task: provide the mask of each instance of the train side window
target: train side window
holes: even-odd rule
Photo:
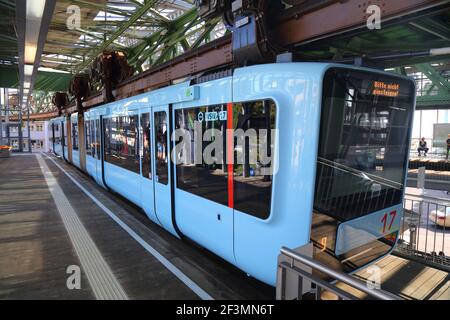
[[[167,123],[167,116],[166,112],[162,111],[163,112],[155,112],[154,114],[155,124],[154,122],[155,143],[156,161],[155,165],[156,169],[156,181],[162,184],[168,185],[168,155],[167,136],[168,132]]]
[[[64,121],[61,125],[62,142],[64,147],[67,146],[67,135],[65,131],[66,131],[65,125]]]
[[[179,139],[177,143],[176,156],[176,170],[177,188],[223,205],[228,205],[228,176],[224,159],[226,146],[225,135],[227,122],[226,119],[226,105],[215,105],[211,106],[176,110],[175,117],[175,124],[177,129],[186,132]],[[211,152],[212,158],[208,160],[201,156],[205,151],[209,153],[206,149],[211,142],[222,144],[222,153],[216,154],[216,149]],[[196,144],[194,140],[200,128],[203,137],[207,137],[211,141],[201,142]],[[178,145],[184,144],[188,147],[178,149]],[[201,154],[199,158],[195,160],[195,153]],[[183,141],[183,139],[190,139],[190,141]]]
[[[97,157],[96,139],[95,122],[95,120],[91,120],[90,123],[90,142],[91,142],[90,146],[92,154],[93,158]]]
[[[105,129],[105,144],[104,148],[105,152],[105,161],[136,173],[140,173],[139,156],[139,150],[137,126],[138,124],[138,115],[134,116],[129,116],[115,117],[108,119],[104,119]]]
[[[55,124],[55,143],[57,144],[61,144],[60,132],[59,129],[59,124]]]
[[[95,124],[95,120],[90,120],[90,146],[89,146],[91,150],[92,156],[93,157],[95,158],[97,156],[96,143],[96,137]]]
[[[51,141],[55,143],[56,144],[60,144],[59,132],[58,125],[57,123],[53,123],[52,126],[52,134],[53,136]]]
[[[146,178],[151,179],[151,140],[150,135],[151,131],[150,124],[150,117],[149,113],[141,114],[141,124],[140,122],[141,127],[140,131],[142,136],[142,153],[141,157],[142,169],[142,176]]]
[[[234,208],[247,214],[263,219],[267,219],[270,215],[272,192],[272,183],[273,177],[271,168],[272,164],[271,157],[275,139],[274,134],[276,115],[276,104],[271,100],[263,100],[233,104],[233,126],[235,130],[234,149],[234,155],[235,159],[234,164],[233,182],[234,188]],[[236,134],[240,128],[246,134],[239,137]],[[247,134],[252,132],[257,136],[251,139]]]
[[[55,124],[53,123],[51,123],[49,127],[50,128],[51,128],[52,135],[50,139],[51,142],[54,143],[55,143],[56,139],[55,138]]]
[[[101,120],[97,119],[95,121],[95,140],[94,138],[95,144],[96,156],[99,161],[101,158],[101,153],[100,155],[101,148],[100,150],[101,145],[100,143],[101,139],[100,130],[100,121]]]
[[[88,119],[85,123],[85,137],[86,143],[85,141],[86,149],[86,155],[93,156],[91,147],[92,146],[91,127],[91,121],[89,120]]]
[[[111,135],[111,119],[107,118],[106,118],[104,119],[103,120],[103,128],[104,126],[103,139],[104,137],[103,143],[105,162],[110,162],[111,154],[111,145],[110,141]]]
[[[76,123],[72,123],[72,149],[74,150],[78,150],[78,124]]]

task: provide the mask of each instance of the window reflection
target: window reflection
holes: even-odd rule
[[[183,141],[190,144],[188,150],[179,150],[179,154],[177,154],[177,186],[178,188],[218,203],[224,205],[228,205],[228,176],[224,159],[224,154],[216,154],[214,149],[211,155],[214,161],[206,162],[202,156],[207,145],[215,141],[222,142],[222,150],[225,150],[225,135],[227,123],[226,119],[221,120],[217,115],[221,112],[226,112],[226,105],[213,105],[209,106],[177,110],[175,116],[176,129],[182,129],[189,133],[190,141]],[[211,141],[200,141],[197,145],[202,150],[198,150],[194,140],[196,138],[195,131],[196,126],[200,129],[201,133],[200,140],[209,128],[219,130],[212,132]],[[196,151],[200,156],[199,163],[196,164],[195,157]],[[210,119],[206,119],[206,115],[213,115]]]
[[[314,206],[316,210],[335,217],[340,221],[346,221],[400,203],[403,190],[406,161],[409,150],[409,129],[411,124],[413,88],[407,81],[382,77],[375,75],[365,75],[357,72],[339,76],[329,71],[325,80],[317,174]],[[400,83],[400,91],[398,97],[390,97],[371,94],[370,86],[375,80],[390,83]]]
[[[266,163],[263,161],[263,157],[271,157],[272,153],[273,143],[276,137],[272,137],[272,129],[275,129],[275,122],[276,110],[275,103],[270,100],[264,100],[235,104],[233,108],[233,123],[235,129],[241,129],[245,132],[251,132],[252,129],[256,134],[256,139],[251,139],[247,137],[235,140],[235,158],[234,173],[233,177],[234,181],[234,207],[238,210],[265,220],[270,216],[270,210],[272,194],[272,174],[264,174],[265,169],[271,168],[272,162]],[[251,159],[251,153],[255,153],[254,156],[257,163],[252,163]]]
[[[167,116],[166,112],[154,112],[155,124],[155,140],[156,162],[156,181],[162,184],[168,185],[168,159],[167,136]]]
[[[141,114],[141,127],[140,131],[142,135],[142,153],[141,157],[142,161],[142,176],[146,178],[151,179],[151,150],[150,127],[150,118],[149,113]]]
[[[131,171],[138,173],[140,173],[139,152],[137,126],[138,122],[138,115],[133,116],[127,116],[115,117],[104,119],[105,135],[105,161]]]
[[[72,149],[74,150],[78,150],[78,124],[76,123],[72,123]]]

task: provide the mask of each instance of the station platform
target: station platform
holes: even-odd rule
[[[450,170],[450,161],[443,156],[437,157],[426,157],[423,156],[419,157],[411,157],[409,160],[409,169],[417,169],[420,167],[425,167],[426,169],[427,170],[443,172],[449,172]]]
[[[257,281],[205,250],[193,244],[179,240],[152,223],[135,207],[99,187],[86,175],[61,160],[41,154],[15,154],[9,158],[0,160],[0,299],[173,299],[177,300],[192,299],[271,299],[275,296],[274,289]],[[67,272],[68,266],[79,266],[81,271],[81,289],[68,289],[67,282],[70,276]],[[89,197],[77,184],[89,192]]]
[[[14,154],[10,158],[0,159],[0,299],[197,299],[266,300],[275,298],[275,289],[256,280],[204,249],[191,242],[177,239],[148,220],[142,211],[116,195],[102,189],[83,173],[59,159],[46,154]],[[399,295],[406,299],[450,299],[450,277],[447,273],[410,260],[391,255],[375,264],[381,269],[381,285],[383,289]],[[73,272],[78,266],[81,270],[80,289],[69,289]],[[372,274],[367,267],[355,276],[367,280]]]
[[[380,278],[381,289],[393,293],[406,300],[450,300],[450,273],[437,269],[412,260],[393,255],[389,255],[372,266],[359,271],[355,275],[360,281],[375,280],[374,275],[378,269],[381,273],[381,280]],[[347,292],[348,292],[361,299],[367,299],[367,295],[360,292],[340,282],[337,286]],[[334,298],[331,294],[324,293],[323,300],[333,300]],[[377,269],[373,269],[374,265]]]

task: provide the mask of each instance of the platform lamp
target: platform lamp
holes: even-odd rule
[[[25,72],[29,71],[28,72],[31,77],[33,68],[36,58],[37,51],[42,20],[46,3],[46,0],[26,0],[26,18],[25,37],[24,60],[24,66]]]
[[[29,105],[30,99],[30,95],[33,89],[43,50],[46,40],[50,24],[56,4],[56,0],[16,0],[16,26],[18,43],[19,81],[20,85],[19,94],[22,98],[22,102],[21,106],[28,115],[28,122],[30,110]],[[31,153],[31,145],[29,142],[29,150]]]
[[[22,95],[28,95],[32,89],[37,71],[40,61],[48,30],[55,6],[57,0],[16,0],[16,21],[18,33],[19,47],[19,66],[20,82],[22,84]],[[24,93],[23,89],[29,89],[28,94]]]
[[[46,4],[46,0],[26,0],[26,12],[24,51],[23,77],[24,81],[23,88],[24,90],[28,89],[27,93],[23,92],[23,95],[27,97],[30,89],[33,78],[34,65],[36,61],[36,56],[37,52],[42,21]]]

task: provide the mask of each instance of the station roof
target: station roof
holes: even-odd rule
[[[66,90],[72,74],[84,71],[96,56],[105,49],[124,50],[127,54],[129,63],[134,67],[135,73],[139,73],[222,36],[228,32],[219,18],[204,20],[199,17],[193,0],[57,0],[54,8],[40,61],[40,65],[33,90],[45,92],[38,96],[49,98],[47,93]],[[399,19],[386,23],[382,22],[380,30],[363,30],[356,33],[347,33],[329,38],[308,43],[300,43],[295,49],[303,60],[337,60],[359,56],[412,52],[434,48],[450,47],[450,9],[442,6],[439,10],[422,12],[405,20]],[[16,19],[16,1],[8,0],[0,0],[0,87],[17,87],[19,83],[18,68],[18,45]],[[450,69],[450,56],[419,58],[409,57],[387,61],[388,66],[400,72],[411,73],[417,64],[425,64],[439,66],[439,71],[434,66],[431,71],[446,79],[446,71]],[[77,25],[76,15],[79,9],[80,24]],[[407,71],[401,67],[408,67]]]

